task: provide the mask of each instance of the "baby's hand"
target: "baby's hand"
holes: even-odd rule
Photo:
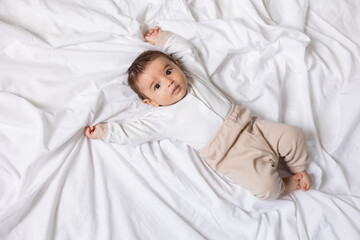
[[[162,29],[161,31],[160,27],[156,26],[154,29],[150,29],[146,35],[145,33],[144,39],[145,37],[145,41],[151,43],[153,45],[155,45],[156,42],[159,38],[162,33]]]
[[[97,124],[97,125],[90,127],[92,126],[86,126],[84,132],[87,137],[91,139],[100,139],[105,140],[107,137],[108,133],[108,129],[107,124]]]

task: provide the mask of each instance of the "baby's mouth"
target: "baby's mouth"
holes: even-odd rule
[[[180,91],[181,90],[180,86],[176,86],[173,91],[172,93],[173,95],[177,95]]]

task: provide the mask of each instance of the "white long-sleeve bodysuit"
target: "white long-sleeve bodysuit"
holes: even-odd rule
[[[186,96],[178,102],[169,106],[154,107],[154,109],[141,118],[126,122],[119,123],[113,122],[108,122],[108,135],[105,141],[119,143],[119,144],[136,145],[143,143],[167,138],[184,142],[197,150],[204,148],[213,138],[223,123],[231,108],[231,104],[227,98],[212,84],[193,46],[184,39],[174,34],[170,36],[162,49],[180,63],[181,67],[187,78],[188,82],[188,90]]]

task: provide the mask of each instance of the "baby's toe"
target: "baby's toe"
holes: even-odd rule
[[[307,183],[303,182],[300,182],[300,188],[303,192],[308,191],[309,188]]]
[[[303,177],[302,174],[298,173],[294,175],[295,182],[296,180],[298,182],[299,180],[300,182]]]

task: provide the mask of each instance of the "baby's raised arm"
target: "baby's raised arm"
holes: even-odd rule
[[[157,25],[154,29],[150,29],[144,36],[145,41],[157,46],[163,49],[163,51],[170,55],[172,58],[180,63],[182,67],[182,69],[193,74],[198,75],[207,82],[211,81],[210,80],[209,76],[208,76],[200,58],[199,57],[196,49],[190,42],[183,38],[177,35],[167,31],[162,31]]]

